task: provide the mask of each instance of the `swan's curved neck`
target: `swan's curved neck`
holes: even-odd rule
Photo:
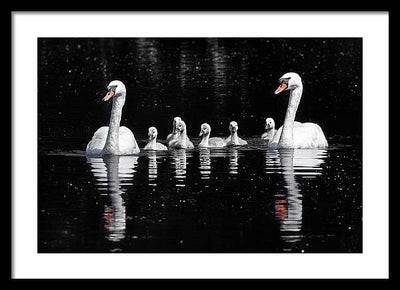
[[[202,145],[208,145],[209,139],[209,134],[203,134],[202,140],[199,145],[201,144]]]
[[[186,130],[185,128],[179,135],[178,138],[182,139],[186,139],[187,135]]]
[[[186,144],[187,136],[186,127],[179,135],[177,138],[182,144]]]
[[[301,85],[290,91],[290,95],[287,109],[284,122],[282,131],[279,142],[279,148],[294,148],[293,129],[295,117],[302,94],[303,87]]]
[[[270,140],[274,137],[274,132],[275,130],[273,126],[272,128],[268,128],[266,131],[266,138]]]
[[[112,110],[111,113],[108,133],[105,145],[103,149],[103,154],[112,154],[119,155],[119,130],[122,112],[123,107],[125,102],[125,94],[121,95],[121,96],[113,98]]]
[[[156,142],[156,137],[152,138],[148,143],[148,146],[153,149],[156,149],[156,145],[157,141]]]
[[[239,139],[238,140],[238,136],[237,131],[231,131],[231,141],[235,143],[237,143]]]

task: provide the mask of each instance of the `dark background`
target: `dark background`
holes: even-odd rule
[[[207,122],[212,126],[212,136],[227,136],[229,121],[234,120],[239,123],[239,136],[249,137],[262,134],[266,117],[273,117],[278,128],[282,125],[288,100],[288,93],[273,95],[279,76],[290,71],[297,72],[303,79],[304,88],[303,95],[296,117],[297,121],[319,123],[328,139],[335,136],[355,138],[362,135],[362,38],[38,38],[38,102],[39,150],[84,150],[97,128],[108,124],[112,102],[102,102],[108,83],[116,78],[123,81],[127,89],[127,97],[122,117],[121,124],[131,129],[138,140],[146,140],[148,127],[157,126],[160,139],[164,139],[170,131],[173,117],[180,116],[187,122],[189,138],[197,136],[201,123]]]

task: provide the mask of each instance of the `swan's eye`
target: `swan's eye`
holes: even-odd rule
[[[117,85],[113,86],[111,86],[107,87],[107,90],[110,91],[112,90],[115,94],[115,91],[117,87]]]
[[[290,79],[290,77],[286,78],[283,78],[279,80],[279,83],[282,84],[283,83],[288,86],[288,83]]]

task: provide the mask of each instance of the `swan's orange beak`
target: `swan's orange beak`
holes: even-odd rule
[[[115,93],[113,89],[110,89],[106,95],[106,96],[101,100],[106,101],[113,97]]]
[[[275,94],[277,94],[281,92],[287,88],[288,86],[286,82],[284,81],[282,81],[282,82],[278,88],[276,89]]]

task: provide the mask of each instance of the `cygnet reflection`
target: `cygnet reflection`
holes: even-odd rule
[[[199,157],[200,165],[199,170],[200,168],[201,179],[210,179],[211,171],[211,164],[210,149],[208,148],[200,148],[199,151]]]

